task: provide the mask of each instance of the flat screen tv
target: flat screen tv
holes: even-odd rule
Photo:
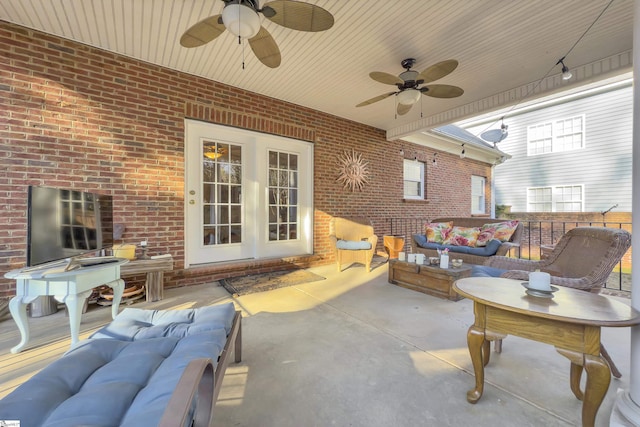
[[[113,245],[113,211],[112,196],[80,191],[45,187],[30,186],[28,190],[27,266],[35,266],[65,259],[69,260],[74,257],[104,249]]]

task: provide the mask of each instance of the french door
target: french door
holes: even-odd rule
[[[185,120],[185,266],[233,260],[289,256],[312,253],[313,147],[305,142],[192,120]]]

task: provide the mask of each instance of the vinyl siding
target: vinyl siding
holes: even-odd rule
[[[630,85],[621,88],[518,115],[506,116],[505,122],[509,127],[509,136],[499,144],[499,148],[513,157],[495,168],[495,204],[511,205],[514,212],[527,211],[527,187],[552,187],[570,185],[584,185],[583,212],[601,212],[618,203],[616,211],[631,212],[632,184],[632,89]],[[584,148],[571,151],[527,156],[527,128],[532,125],[574,117],[582,114],[585,119]],[[487,124],[466,129],[478,136],[487,129]]]

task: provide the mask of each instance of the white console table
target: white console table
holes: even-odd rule
[[[56,266],[50,268],[36,269],[32,268],[13,270],[5,274],[5,278],[16,279],[16,296],[11,299],[9,305],[10,312],[21,334],[21,342],[11,349],[11,353],[18,353],[24,348],[29,340],[29,328],[27,319],[26,306],[39,296],[48,295],[53,295],[56,300],[65,303],[69,316],[71,340],[72,345],[78,342],[78,338],[82,311],[85,301],[91,294],[93,288],[103,285],[107,285],[113,289],[114,293],[112,308],[112,318],[116,317],[124,288],[124,282],[120,277],[120,266],[128,262],[128,260],[119,258],[113,262],[95,265],[82,265],[78,268],[64,272],[64,267]],[[82,262],[91,263],[89,259]]]

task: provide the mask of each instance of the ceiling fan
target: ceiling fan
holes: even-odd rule
[[[242,39],[248,39],[251,49],[259,60],[265,65],[271,68],[277,68],[281,62],[281,57],[279,49],[271,34],[261,25],[259,13],[271,21],[284,27],[300,31],[313,32],[325,31],[334,25],[334,18],[330,13],[321,7],[293,0],[277,0],[266,3],[260,8],[257,0],[222,0],[225,4],[221,14],[209,17],[191,26],[181,37],[180,44],[184,47],[191,48],[201,46],[213,40],[219,36],[226,30],[237,36],[240,44]]]
[[[429,67],[421,73],[410,69],[414,66],[416,60],[413,58],[402,59],[401,66],[406,70],[397,76],[384,72],[380,72],[374,71],[369,74],[372,79],[384,84],[397,85],[398,91],[390,92],[370,99],[362,102],[355,107],[359,107],[372,104],[393,95],[397,95],[397,111],[398,115],[403,115],[410,111],[411,107],[418,102],[423,94],[427,96],[438,98],[452,98],[461,96],[465,91],[457,86],[439,84],[427,85],[427,84],[444,77],[454,71],[458,65],[458,61],[454,60],[446,60],[435,64]]]

